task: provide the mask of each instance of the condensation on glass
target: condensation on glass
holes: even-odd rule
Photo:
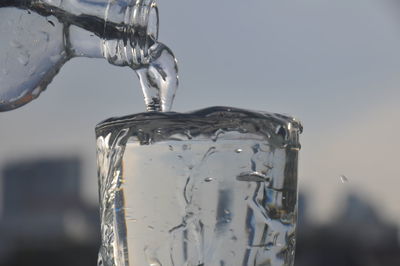
[[[102,244],[99,254],[99,265],[162,266],[199,265],[216,266],[247,265],[292,266],[294,262],[296,217],[297,213],[297,166],[301,125],[296,119],[282,115],[223,107],[214,107],[186,114],[174,113],[143,113],[104,121],[96,127],[99,182],[100,186]]]
[[[20,107],[38,97],[68,60],[74,57],[104,58],[114,65],[131,67],[139,76],[145,98],[147,110],[157,110],[166,111],[170,110],[178,83],[177,68],[175,57],[169,48],[157,40],[158,36],[158,11],[154,0],[4,0],[0,0],[0,34],[1,38],[0,47],[0,111],[7,111]]]

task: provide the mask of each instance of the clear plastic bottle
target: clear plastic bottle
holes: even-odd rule
[[[0,8],[0,111],[8,111],[19,107],[37,98],[58,72],[65,62],[74,57],[106,58],[113,65],[131,67],[139,76],[148,110],[157,110],[168,111],[171,107],[172,102],[178,82],[176,60],[171,50],[163,44],[157,41],[158,35],[158,10],[154,0],[19,0],[1,0]]]

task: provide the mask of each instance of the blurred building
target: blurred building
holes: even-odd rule
[[[0,223],[0,265],[8,266],[19,265],[96,265],[97,250],[99,246],[99,238],[100,234],[98,210],[97,206],[89,206],[80,198],[81,181],[82,177],[81,162],[79,158],[47,158],[37,160],[15,161],[6,165],[2,171],[3,211]]]
[[[15,161],[5,165],[2,174],[2,185],[3,211],[0,221],[0,266],[52,265],[61,266],[95,266],[100,239],[98,207],[87,205],[80,196],[82,174],[80,158],[46,158],[35,160]],[[305,194],[299,196],[299,218],[296,257],[295,266],[400,266],[400,247],[398,237],[398,227],[384,220],[368,202],[354,194],[348,196],[345,206],[339,206],[338,216],[326,225],[314,225],[307,214],[308,204]]]
[[[347,199],[344,208],[339,209],[338,216],[329,223],[324,225],[316,225],[307,219],[306,211],[307,211],[306,197],[302,194],[299,198],[299,224],[297,232],[297,242],[295,266],[396,266],[400,265],[400,256],[399,233],[397,226],[385,221],[367,201],[355,194],[350,194]]]

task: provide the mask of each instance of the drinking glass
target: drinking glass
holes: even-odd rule
[[[211,266],[256,265],[293,265],[294,261],[297,208],[297,173],[298,153],[300,148],[299,137],[303,127],[296,119],[284,115],[252,111],[228,107],[213,107],[189,113],[170,113],[149,112],[109,119],[96,126],[99,184],[100,194],[102,243],[99,254],[99,265],[132,265],[136,266],[201,265]]]

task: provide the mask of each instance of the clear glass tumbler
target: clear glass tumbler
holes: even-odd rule
[[[293,118],[282,115],[224,107],[213,107],[190,113],[164,113],[150,112],[106,120],[96,127],[99,182],[100,189],[102,244],[99,255],[99,265],[149,266],[168,265],[206,266],[261,265],[267,266],[294,265],[296,219],[297,215],[297,167],[301,124]]]

